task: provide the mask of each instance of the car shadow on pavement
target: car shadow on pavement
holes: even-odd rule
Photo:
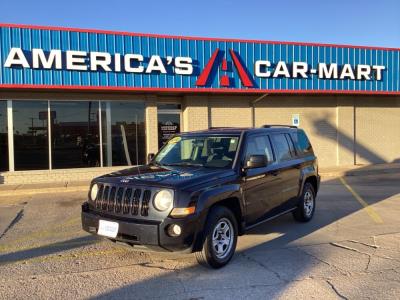
[[[344,249],[337,249],[343,257],[343,266],[340,265],[341,256],[331,258],[331,242],[340,242],[348,238],[337,234],[336,223],[346,222],[346,218],[354,214],[360,213],[363,220],[371,226],[377,227],[365,212],[361,212],[362,207],[338,180],[334,179],[324,182],[318,199],[315,217],[308,223],[296,223],[290,214],[283,216],[259,226],[246,233],[244,237],[239,237],[239,247],[230,264],[219,270],[210,270],[196,264],[193,260],[189,266],[176,267],[166,271],[162,261],[158,263],[162,275],[157,274],[149,279],[126,285],[102,294],[94,299],[131,299],[133,294],[135,299],[143,299],[155,297],[174,299],[200,299],[204,298],[227,299],[236,297],[236,293],[247,291],[255,287],[263,293],[252,295],[251,298],[275,298],[291,287],[291,283],[312,277],[324,282],[325,286],[320,288],[331,289],[331,278],[345,275],[349,270],[346,265],[353,267],[347,260]],[[393,189],[368,198],[369,205],[374,205],[400,192],[400,185]],[[320,234],[319,243],[307,242],[307,237],[312,234]],[[326,191],[327,186],[339,195],[336,200],[331,193]],[[340,267],[331,267],[331,260],[339,261]],[[364,264],[361,268],[351,271],[364,272]],[[369,228],[365,228],[365,236],[369,236]],[[172,289],[161,289],[164,285]],[[246,247],[247,241],[250,246]],[[362,258],[367,260],[366,256]]]
[[[65,251],[71,250],[79,247],[97,243],[100,239],[91,235],[65,241],[58,242],[46,245],[42,245],[37,247],[8,253],[6,254],[0,255],[0,265],[10,264],[18,261],[22,261],[34,258],[50,255]]]

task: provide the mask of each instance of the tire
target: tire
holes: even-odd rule
[[[315,210],[316,203],[315,198],[315,193],[314,188],[311,183],[307,182],[304,185],[302,194],[298,206],[294,212],[293,210],[293,216],[296,221],[301,222],[306,222],[310,221],[313,217]]]
[[[209,212],[204,231],[204,239],[201,251],[194,253],[199,264],[216,269],[223,267],[230,261],[234,254],[236,248],[238,233],[238,227],[236,218],[231,210],[223,206],[216,206]]]

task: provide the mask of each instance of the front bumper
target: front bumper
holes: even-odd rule
[[[180,219],[167,218],[161,222],[157,221],[137,220],[129,218],[111,216],[95,211],[89,210],[89,205],[85,202],[82,206],[81,218],[83,230],[93,234],[97,235],[99,220],[105,220],[119,223],[119,228],[117,237],[110,240],[126,243],[131,245],[144,246],[150,250],[161,251],[176,251],[191,252],[197,235],[198,221],[195,215]],[[167,233],[167,227],[171,224],[176,224],[182,227],[181,235],[177,237],[170,237]]]

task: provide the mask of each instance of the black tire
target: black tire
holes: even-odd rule
[[[301,197],[297,208],[293,212],[293,216],[296,221],[301,222],[306,222],[310,221],[313,217],[315,210],[316,203],[315,198],[315,192],[314,188],[312,184],[308,182],[307,181],[304,185]],[[310,209],[309,203],[310,201],[310,196],[311,198],[312,204],[312,208]]]
[[[236,218],[231,210],[223,206],[216,206],[209,212],[204,231],[204,239],[201,251],[194,253],[199,264],[216,269],[223,267],[230,261],[234,254],[236,248],[238,233],[238,227]],[[222,245],[222,241],[215,248],[213,245],[213,234],[217,233],[220,240],[227,241],[221,238],[222,233],[218,233],[218,229],[226,228],[222,226],[224,223],[232,228],[228,229],[234,232],[228,234],[232,240],[226,245]],[[216,248],[220,249],[224,249],[224,246],[226,246],[224,255],[221,255]]]

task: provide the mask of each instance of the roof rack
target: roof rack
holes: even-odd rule
[[[209,130],[218,129],[237,129],[237,127],[222,126],[218,127],[209,127]]]
[[[298,128],[297,126],[291,125],[283,125],[275,124],[271,124],[269,125],[263,125],[260,127],[265,128],[279,127],[294,128]]]

